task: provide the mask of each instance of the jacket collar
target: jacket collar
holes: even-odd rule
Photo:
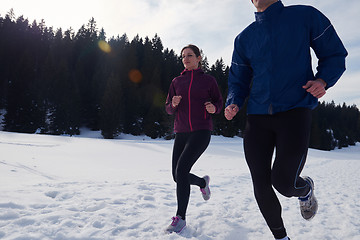
[[[263,12],[255,12],[255,18],[257,22],[260,22],[265,20],[269,20],[280,13],[280,12],[284,7],[283,3],[279,0],[271,5]]]
[[[188,72],[194,71],[194,73],[203,73],[203,70],[200,68],[196,68],[198,69],[190,70],[184,69],[181,73],[181,75],[183,75],[187,73]]]

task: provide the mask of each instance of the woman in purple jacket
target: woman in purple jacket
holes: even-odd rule
[[[193,45],[188,45],[182,49],[181,53],[183,65],[185,69],[180,76],[174,78],[170,86],[166,102],[166,113],[175,115],[174,125],[175,139],[173,148],[172,163],[172,172],[173,178],[176,183],[176,190],[178,206],[176,216],[172,218],[172,222],[166,230],[169,233],[175,232],[179,233],[186,225],[185,217],[190,195],[190,185],[195,185],[199,186],[204,200],[210,199],[209,176],[205,176],[201,178],[189,172],[192,167],[210,143],[212,125],[211,114],[220,113],[223,105],[222,97],[219,90],[215,78],[204,73],[201,68],[201,56],[199,48]]]

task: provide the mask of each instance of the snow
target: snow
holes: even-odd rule
[[[212,197],[206,203],[202,198],[198,187],[192,187],[187,216],[187,226],[181,234],[165,235],[164,230],[170,223],[176,209],[175,184],[172,180],[171,169],[172,140],[153,139],[123,135],[114,140],[103,140],[98,132],[82,131],[83,135],[76,137],[0,132],[0,239],[32,240],[57,239],[87,240],[104,239],[155,239],[246,240],[273,239],[259,211],[253,195],[250,176],[244,157],[241,138],[228,138],[213,136],[209,147],[193,168],[192,172],[200,176],[210,174]],[[307,222],[301,218],[297,199],[279,196],[283,209],[283,216],[288,233],[292,239],[301,240],[313,239],[318,240],[360,240],[360,187],[358,178],[360,170],[360,144],[351,147],[327,152],[310,149],[307,163],[302,174],[311,176],[315,182],[315,190],[319,203],[319,212],[313,220]]]

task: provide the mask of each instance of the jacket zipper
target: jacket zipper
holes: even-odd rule
[[[193,76],[194,70],[192,70],[191,73],[191,79],[188,91],[188,95],[189,109],[189,119],[190,131],[192,132],[193,130],[191,120],[191,98],[190,96],[192,83],[193,81]]]
[[[273,111],[272,104],[270,104],[268,110],[268,112],[271,116],[273,113]]]

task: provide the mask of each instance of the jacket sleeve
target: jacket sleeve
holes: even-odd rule
[[[177,109],[177,107],[174,108],[172,105],[172,100],[173,96],[175,96],[176,95],[175,90],[174,81],[172,81],[170,85],[167,97],[165,104],[165,109],[167,113],[171,115],[175,113]]]
[[[320,78],[324,80],[327,84],[326,89],[332,87],[338,80],[346,69],[345,64],[345,59],[348,54],[342,42],[336,32],[333,26],[327,17],[322,14],[321,12],[314,8],[312,8],[312,15],[310,19],[310,28],[311,46],[315,53],[318,59],[317,73],[315,75],[316,78]]]
[[[226,102],[226,106],[233,104],[239,105],[240,109],[243,105],[250,92],[250,88],[252,77],[252,69],[248,60],[245,56],[244,48],[241,46],[240,41],[241,33],[235,40],[234,45],[234,49],[232,57],[232,61],[229,73],[228,84],[228,93]]]

